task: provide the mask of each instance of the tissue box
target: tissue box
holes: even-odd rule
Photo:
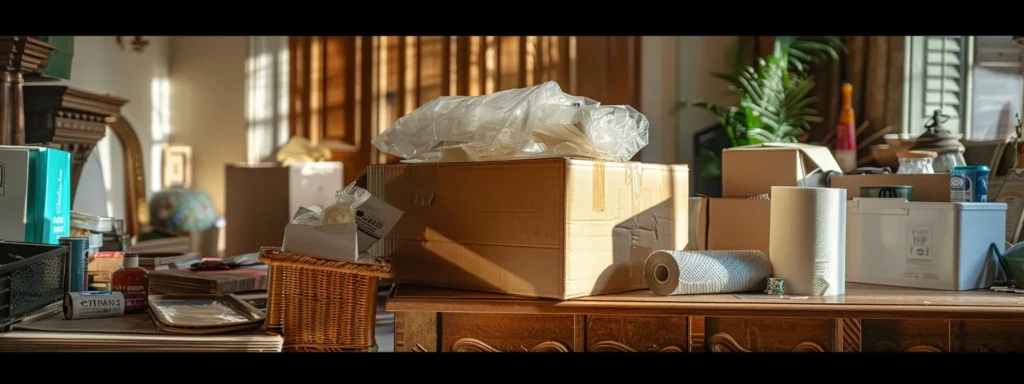
[[[0,146],[0,217],[0,239],[35,243],[58,244],[58,238],[69,236],[71,199],[70,194],[70,156],[68,152],[48,148],[30,147]]]
[[[284,240],[282,247],[282,252],[294,253],[314,257],[333,260],[353,262],[357,261],[359,255],[357,231],[357,227],[355,223],[316,225],[289,224],[285,227]]]

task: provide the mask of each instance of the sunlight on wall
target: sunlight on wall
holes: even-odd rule
[[[246,158],[249,163],[256,163],[271,159],[279,146],[283,145],[289,137],[289,101],[288,97],[289,87],[289,52],[287,46],[287,37],[251,37],[250,42],[250,54],[246,61],[246,121],[247,151]]]
[[[153,193],[163,189],[162,180],[162,154],[167,145],[171,131],[169,112],[170,108],[169,87],[169,79],[165,77],[152,78],[151,85],[151,125],[150,129],[152,138],[150,162],[150,170],[148,174],[150,192]]]
[[[110,191],[112,186],[111,153],[111,138],[114,134],[108,127],[104,139],[99,141],[93,151],[99,151],[99,156],[102,172],[102,180],[105,191]],[[106,214],[110,215],[114,214],[113,199],[107,198],[106,201]]]

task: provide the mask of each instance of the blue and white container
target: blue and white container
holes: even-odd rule
[[[58,238],[70,235],[71,180],[70,163],[70,154],[64,151],[48,148],[12,146],[0,146],[0,218],[0,239],[14,241],[58,245]]]
[[[988,191],[987,186],[990,170],[987,166],[959,166],[953,167],[950,171],[950,202],[987,202]]]
[[[59,239],[60,244],[69,248],[69,287],[68,292],[79,292],[88,291],[87,281],[88,259],[89,255],[90,241],[89,237],[63,237]]]

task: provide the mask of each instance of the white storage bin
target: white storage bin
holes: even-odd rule
[[[848,202],[847,221],[846,281],[895,286],[943,290],[960,290],[985,289],[991,286],[995,275],[996,262],[989,253],[989,244],[996,243],[1000,250],[1004,248],[1006,203],[964,203],[908,202],[903,199],[883,198],[855,198]]]

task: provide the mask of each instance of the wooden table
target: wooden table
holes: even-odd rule
[[[970,351],[1024,352],[1024,295],[986,291],[947,292],[855,284],[848,284],[846,295],[795,300],[775,299],[741,299],[731,295],[702,295],[661,297],[646,291],[588,297],[566,301],[526,298],[495,294],[407,285],[396,285],[387,298],[386,309],[396,313],[395,351],[624,351],[702,352],[753,351],[795,351],[818,352],[903,351],[922,352]]]

